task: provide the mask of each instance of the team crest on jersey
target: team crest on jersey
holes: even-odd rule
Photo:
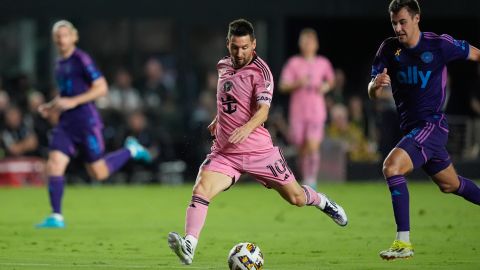
[[[228,92],[232,90],[233,88],[233,83],[230,81],[226,81],[223,86],[223,90],[224,92]]]
[[[400,48],[396,50],[395,55],[395,59],[399,62],[400,62],[400,58],[401,50]]]
[[[266,83],[265,81],[265,85],[266,89],[270,91],[271,89],[272,84],[271,83],[267,81]]]
[[[423,62],[427,64],[432,62],[433,60],[433,54],[429,51],[427,51],[421,54],[421,59]]]

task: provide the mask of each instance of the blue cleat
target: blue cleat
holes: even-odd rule
[[[151,163],[152,162],[152,158],[150,154],[146,148],[140,144],[136,138],[132,137],[127,137],[124,145],[130,152],[132,157],[134,160],[143,161],[147,163]]]
[[[58,214],[53,214],[49,216],[43,221],[35,226],[37,228],[65,228],[65,224],[62,216]]]

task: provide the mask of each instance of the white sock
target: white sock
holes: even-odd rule
[[[320,196],[320,201],[319,208],[323,210],[324,208],[325,210],[326,203],[328,199],[327,198],[324,194],[320,193],[318,193],[319,198]]]
[[[193,252],[194,251],[195,251],[198,241],[198,239],[191,235],[186,235],[185,238],[185,240],[189,240],[192,245]]]
[[[62,215],[58,213],[51,213],[53,214],[49,215],[57,220],[63,221],[64,220],[63,215]]]
[[[396,239],[404,242],[410,243],[410,236],[409,238],[410,232],[408,231],[399,231],[398,233],[397,231]]]

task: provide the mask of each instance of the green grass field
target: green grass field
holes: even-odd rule
[[[0,269],[227,269],[226,258],[231,247],[238,242],[247,241],[257,242],[265,255],[265,269],[472,269],[480,269],[480,215],[478,206],[472,205],[453,195],[444,195],[431,183],[410,183],[412,236],[416,251],[414,259],[395,261],[381,261],[377,252],[389,246],[394,236],[395,228],[388,189],[384,183],[369,183],[365,184],[329,184],[322,186],[322,190],[343,205],[349,216],[349,226],[340,228],[322,213],[312,207],[298,208],[288,205],[274,191],[265,189],[259,185],[238,185],[216,198],[210,205],[209,214],[199,244],[193,266],[182,266],[167,245],[166,236],[169,231],[183,232],[185,208],[190,198],[190,186],[173,187],[157,186],[126,187],[120,186],[67,187],[63,206],[68,228],[60,230],[36,230],[33,225],[41,220],[49,210],[46,190],[40,188],[0,189]]]

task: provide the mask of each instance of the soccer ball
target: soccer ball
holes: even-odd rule
[[[252,243],[246,242],[244,243],[240,243],[234,246],[230,251],[228,257],[228,264],[230,270],[263,270],[264,260],[263,255],[258,246]]]

